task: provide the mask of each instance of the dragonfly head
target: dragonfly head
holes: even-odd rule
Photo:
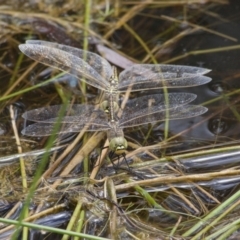
[[[112,138],[109,145],[110,150],[114,152],[115,154],[120,155],[124,153],[126,149],[128,144],[127,143],[126,139],[123,137],[114,137],[116,138]]]
[[[106,100],[102,102],[101,105],[101,109],[107,114],[109,114],[111,111],[110,107],[111,109],[111,107],[109,103],[110,102]],[[119,104],[118,106],[117,102],[113,102],[113,107],[112,105],[113,109],[113,112],[116,113],[119,109]]]

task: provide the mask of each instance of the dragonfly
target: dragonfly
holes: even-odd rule
[[[122,71],[118,77],[116,68],[111,66],[109,62],[95,53],[72,47],[56,43],[38,40],[29,40],[24,44],[20,44],[19,49],[27,56],[41,63],[76,76],[79,80],[84,82],[103,91],[105,95],[101,105],[105,112],[109,114],[110,120],[114,120],[114,114],[119,110],[119,94],[128,90],[130,88],[132,92],[145,90],[160,89],[165,87],[172,88],[180,88],[191,87],[205,84],[211,81],[211,77],[203,76],[211,70],[205,68],[179,65],[151,64],[135,64]]]
[[[110,120],[102,109],[90,104],[76,104],[70,105],[66,110],[65,115],[60,121],[58,117],[61,110],[61,105],[55,105],[27,111],[23,115],[23,119],[35,122],[23,129],[22,134],[25,135],[37,137],[50,135],[55,125],[59,120],[61,123],[61,127],[58,133],[61,134],[79,132],[84,128],[87,131],[106,131],[109,142],[109,149],[113,152],[119,155],[125,152],[128,146],[127,141],[124,137],[123,129],[131,127],[139,126],[144,124],[160,122],[165,120],[167,116],[170,120],[190,118],[203,114],[207,111],[206,107],[198,105],[189,105],[196,97],[196,95],[191,93],[169,93],[167,102],[164,94],[156,94],[148,96],[148,95],[134,99],[128,101],[125,107],[122,111],[122,115],[118,119]]]

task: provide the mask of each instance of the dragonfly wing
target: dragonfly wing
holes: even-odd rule
[[[187,104],[191,102],[196,99],[197,95],[196,94],[188,93],[169,93],[165,96],[164,94],[158,94],[148,95],[141,97],[129,100],[126,105],[123,111],[127,110],[126,111],[131,108],[136,109],[142,109],[150,107],[157,106],[162,107],[162,109],[170,108],[169,107],[169,105],[174,106],[178,106]],[[165,100],[167,99],[168,101]]]
[[[86,82],[91,85],[102,90],[106,90],[109,86],[108,80],[112,74],[112,69],[109,63],[105,60],[96,54],[86,51],[68,46],[63,45],[44,41],[34,40],[30,40],[23,44],[19,45],[20,50],[26,55],[31,58],[46,65],[50,66],[69,73],[77,77],[81,80]]]
[[[71,116],[79,118],[75,121],[78,121],[83,116],[88,116],[93,113],[98,116],[101,117],[105,116],[104,112],[101,110],[95,108],[97,107],[93,105],[83,104],[75,104],[73,105],[69,105],[65,110],[63,114],[62,110],[63,112],[63,106],[61,105],[56,105],[35,109],[26,112],[21,116],[25,119],[30,121],[41,122],[56,122],[59,116],[67,116],[61,119],[63,123],[65,118],[66,119]]]
[[[91,66],[93,66],[94,70],[96,70],[101,76],[110,78],[112,74],[112,71],[110,63],[100,56],[99,55],[92,52],[87,51],[69,46],[51,42],[38,40],[28,40],[27,39],[26,44],[32,44],[43,45],[52,48],[56,48],[64,51],[84,60],[86,62]]]
[[[158,122],[160,121],[164,121],[166,118],[167,111],[168,110],[157,107],[148,107],[150,108],[143,109],[134,113],[135,112],[130,112],[128,111],[124,112],[124,113],[119,122],[119,126],[122,128],[137,126],[145,124]],[[170,109],[168,109],[169,118],[170,120],[181,119],[189,118],[198,116],[204,114],[208,109],[205,107],[197,105],[186,105],[184,106],[170,107]],[[128,117],[131,116],[130,118]]]
[[[79,105],[75,104],[68,107],[65,111],[64,115],[68,115],[61,118],[59,116],[63,115],[62,110],[62,105],[58,105],[41,108],[32,110],[27,112],[23,114],[23,118],[27,120],[38,122],[23,128],[22,134],[30,136],[45,136],[50,135],[53,130],[55,124],[59,123],[61,125],[58,134],[63,133],[77,132],[81,131],[85,126],[87,131],[101,131],[109,129],[108,121],[107,116],[102,110],[96,109],[96,107],[92,105],[83,104]]]
[[[131,91],[137,91],[155,89],[166,87],[170,88],[189,87],[205,84],[211,81],[211,78],[202,75],[207,73],[211,70],[205,68],[186,66],[179,65],[145,64],[136,64],[126,69],[120,73],[119,78],[119,91],[126,91],[130,87]]]
[[[85,131],[106,131],[109,129],[109,125],[106,123],[107,124],[98,125],[94,125],[92,122],[91,125],[80,123],[76,124],[77,123],[62,123],[57,133],[58,134],[63,134],[70,133],[79,132],[84,128],[86,127]],[[49,136],[53,131],[55,124],[53,123],[43,123],[42,122],[38,123],[32,124],[23,129],[21,133],[24,135],[37,137],[40,136],[40,137],[45,136]]]

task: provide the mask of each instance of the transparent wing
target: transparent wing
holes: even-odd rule
[[[104,112],[93,105],[83,104],[72,104],[74,105],[69,105],[66,109],[64,113],[61,112],[64,106],[60,105],[54,105],[46,107],[35,109],[26,112],[21,116],[25,119],[30,121],[39,122],[43,122],[47,123],[52,122],[56,122],[58,117],[62,114],[66,117],[61,118],[61,122],[67,122],[67,118],[74,117],[78,117],[73,121],[75,122],[79,121],[79,119],[85,117],[89,116],[88,117],[92,114],[94,114],[100,116],[105,116]],[[70,120],[69,119],[70,123],[74,120]]]
[[[197,95],[196,94],[188,93],[168,93],[165,97],[164,94],[158,94],[148,95],[141,97],[129,100],[126,105],[126,106],[123,111],[128,111],[128,108],[130,108],[129,112],[133,110],[130,109],[134,109],[136,110],[156,106],[160,107],[163,109],[169,108],[170,106],[173,107],[184,105],[189,103],[196,99]],[[166,101],[166,96],[168,100],[168,104]]]
[[[132,91],[146,90],[163,88],[165,85],[169,88],[190,87],[205,84],[211,81],[211,77],[201,76],[205,74],[212,70],[198,67],[185,66],[177,65],[165,65],[157,64],[159,65],[149,64],[137,64],[128,68],[119,74],[119,86],[118,88],[120,92],[126,91],[130,86]]]
[[[85,129],[87,130],[85,131],[106,131],[111,128],[107,125],[107,122],[106,125],[95,125],[93,121],[91,124],[80,122],[81,123],[71,123],[61,124],[61,125],[57,133],[57,134],[70,133],[79,132],[85,127],[89,127]],[[39,122],[41,123],[37,123],[30,125],[23,129],[21,133],[24,135],[37,137],[38,136],[49,136],[53,131],[54,127],[54,123],[45,123]]]
[[[53,130],[55,124],[60,121],[61,123],[60,129],[58,132],[58,134],[64,133],[79,132],[85,127],[87,127],[87,131],[104,131],[109,129],[107,117],[105,113],[101,110],[96,110],[94,106],[85,104],[79,105],[77,104],[67,108],[66,112],[63,114],[67,116],[64,116],[61,120],[59,117],[62,110],[62,106],[58,105],[41,108],[28,111],[23,114],[23,118],[27,120],[38,122],[28,126],[22,130],[22,135],[35,136],[46,136],[50,135]]]
[[[126,112],[125,110],[119,122],[119,127],[122,128],[131,127],[145,124],[158,122],[160,121],[164,121],[166,118],[166,109],[162,109],[160,105],[160,107],[154,106],[156,107],[151,107],[140,110],[136,112],[135,108],[134,110],[129,108]],[[183,106],[174,106],[169,108],[168,110],[169,114],[169,118],[170,120],[181,119],[189,118],[198,116],[199,115],[203,114],[208,110],[206,107],[195,105],[185,105]]]
[[[77,77],[81,80],[93,86],[102,90],[106,90],[109,86],[108,80],[112,75],[112,70],[111,66],[107,61],[96,54],[86,51],[68,46],[44,41],[34,40],[29,40],[24,44],[19,45],[19,49],[26,55],[31,58],[37,61],[47,65],[72,74]]]

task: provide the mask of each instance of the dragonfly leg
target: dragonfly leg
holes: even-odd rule
[[[109,158],[112,164],[114,169],[115,169],[116,172],[116,174],[119,169],[125,170],[129,172],[132,172],[132,170],[128,163],[127,158],[126,160],[126,155],[127,154],[123,153],[119,155],[117,153],[116,155],[114,151],[110,151],[109,154]],[[121,167],[120,167],[122,163],[120,160],[121,157],[123,157],[123,159],[127,166],[127,168]],[[115,162],[117,159],[117,165]],[[114,160],[115,155],[116,157]]]

